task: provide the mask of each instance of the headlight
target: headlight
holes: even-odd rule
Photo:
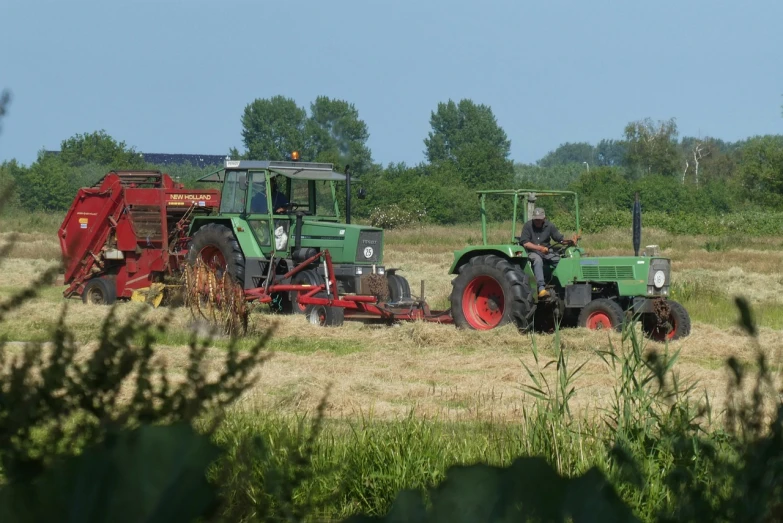
[[[663,287],[665,283],[666,278],[665,277],[665,273],[661,270],[659,270],[654,273],[653,282],[655,287],[659,289]]]

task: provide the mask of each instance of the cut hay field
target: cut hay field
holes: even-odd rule
[[[327,329],[309,325],[302,316],[273,316],[262,310],[251,314],[251,338],[242,342],[246,346],[268,329],[275,329],[268,349],[274,353],[261,371],[261,379],[238,406],[290,412],[313,411],[330,386],[327,415],[334,418],[368,416],[379,419],[395,419],[411,413],[455,420],[517,420],[524,405],[532,401],[521,388],[530,382],[524,366],[534,367],[533,344],[539,349],[543,362],[555,358],[556,340],[569,356],[572,368],[585,364],[576,379],[577,393],[571,406],[585,413],[606,402],[614,377],[594,351],[624,344],[618,334],[577,329],[564,330],[557,341],[554,335],[519,335],[511,326],[488,332],[462,331],[447,325],[408,323],[392,326],[347,322],[343,328]],[[674,296],[690,311],[694,324],[691,336],[668,347],[682,352],[677,367],[683,379],[698,380],[717,406],[724,400],[726,381],[725,360],[732,355],[752,366],[758,348],[736,325],[738,315],[731,298],[743,295],[752,304],[760,330],[760,344],[776,370],[783,360],[783,237],[757,238],[746,244],[732,238],[673,236],[656,230],[643,230],[643,245],[656,244],[673,260]],[[427,298],[433,308],[447,308],[451,277],[447,273],[454,250],[480,241],[479,227],[428,227],[386,232],[385,266],[398,267],[416,293],[423,278]],[[0,262],[0,299],[5,299],[31,284],[39,273],[57,262],[56,217],[25,230],[15,218],[0,218],[0,247],[9,250]],[[12,313],[0,327],[0,335],[13,342],[44,341],[66,302],[61,295],[63,287],[47,287],[34,299]],[[159,339],[160,355],[183,374],[188,340],[201,326],[194,323],[188,310],[159,308],[148,313],[168,326]],[[84,305],[77,299],[67,301],[67,323],[89,352],[109,308]],[[630,232],[615,230],[582,237],[581,244],[592,255],[632,254]],[[118,306],[118,318],[125,318],[142,305],[129,303]],[[216,338],[211,352],[215,363],[228,342]],[[648,342],[647,349],[664,350],[664,345]],[[8,247],[14,230],[19,231],[15,245]],[[493,226],[492,235],[500,235],[501,225]],[[10,344],[5,350],[16,350],[21,344]]]

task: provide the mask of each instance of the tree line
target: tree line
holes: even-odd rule
[[[424,220],[444,225],[478,220],[474,190],[506,188],[569,189],[579,192],[583,208],[593,212],[629,210],[634,193],[640,193],[646,210],[695,215],[715,215],[741,210],[783,210],[783,135],[761,135],[730,143],[715,137],[680,137],[675,119],[656,121],[647,118],[627,123],[620,138],[605,138],[596,143],[563,143],[532,164],[514,162],[510,157],[511,142],[489,106],[466,99],[439,103],[430,116],[431,131],[423,139],[425,160],[415,165],[395,161],[384,166],[374,161],[368,144],[369,130],[353,103],[323,96],[317,97],[307,109],[284,95],[250,101],[241,116],[243,151],[232,147],[226,154],[234,159],[286,159],[292,150],[300,151],[301,160],[333,163],[337,171],[344,172],[348,165],[368,194],[366,200],[356,200],[353,207],[355,217],[376,220],[377,215],[398,216],[398,221]],[[78,188],[91,185],[110,169],[161,169],[191,187],[196,179],[220,166],[166,165],[147,164],[136,149],[102,131],[74,135],[62,141],[59,154],[40,153],[29,167],[12,160],[0,164],[0,185],[16,185],[15,207],[30,211],[63,211],[69,207]],[[497,217],[508,208],[496,207]]]

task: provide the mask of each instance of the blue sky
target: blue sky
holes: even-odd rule
[[[283,94],[305,107],[320,94],[353,102],[370,130],[369,144],[376,162],[421,162],[431,113],[439,102],[467,98],[490,106],[510,139],[513,160],[532,163],[562,143],[621,137],[626,122],[643,118],[676,119],[681,135],[709,135],[732,141],[754,135],[783,132],[783,30],[783,3],[779,0],[722,1],[692,0],[623,1],[393,0],[207,1],[203,0],[89,1],[0,0],[0,89],[9,88],[13,97],[0,133],[0,161],[15,158],[28,166],[41,148],[58,149],[61,141],[75,134],[101,129],[143,152],[225,154],[232,145],[242,150],[240,116],[251,100]]]

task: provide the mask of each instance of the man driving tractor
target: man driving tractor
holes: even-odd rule
[[[537,283],[539,299],[549,296],[549,292],[545,289],[544,266],[544,260],[555,268],[560,260],[560,255],[550,251],[550,241],[553,240],[557,243],[565,245],[575,245],[578,238],[575,234],[573,239],[565,239],[553,223],[547,220],[544,208],[535,208],[529,221],[524,224],[520,238],[520,244],[526,249]]]

